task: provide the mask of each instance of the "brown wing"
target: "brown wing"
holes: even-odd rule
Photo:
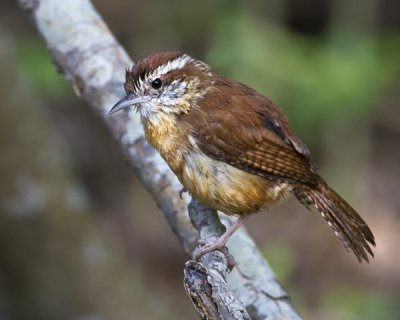
[[[318,177],[310,161],[308,148],[296,137],[290,129],[287,121],[281,110],[270,101],[253,90],[241,84],[222,78],[216,78],[213,89],[208,92],[206,97],[199,102],[200,107],[193,110],[188,116],[190,122],[194,128],[192,133],[200,149],[212,158],[225,162],[244,171],[278,181],[299,182],[313,185]]]

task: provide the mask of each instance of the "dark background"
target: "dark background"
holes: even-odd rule
[[[317,214],[311,214],[293,199],[260,215],[253,216],[246,225],[305,319],[400,319],[400,196],[399,192],[400,134],[400,2],[396,0],[316,0],[190,1],[163,1],[95,0],[94,4],[134,60],[155,51],[180,49],[207,62],[217,71],[254,87],[283,107],[297,133],[308,145],[328,182],[361,213],[373,230],[377,240],[376,257],[368,264],[360,264],[344,250],[327,225]],[[100,121],[74,93],[63,77],[57,74],[44,45],[14,1],[1,0],[0,8],[0,319],[197,319],[182,286],[182,269],[186,258],[178,242],[152,200],[126,165],[120,150]]]

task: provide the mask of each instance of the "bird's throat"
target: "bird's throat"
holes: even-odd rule
[[[142,119],[146,139],[160,154],[169,165],[175,174],[179,175],[182,169],[184,158],[188,151],[190,144],[188,138],[189,132],[184,125],[178,127],[176,118],[167,115],[160,115],[156,118],[150,119]]]

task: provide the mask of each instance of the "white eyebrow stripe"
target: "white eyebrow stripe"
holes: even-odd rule
[[[171,71],[175,70],[179,70],[185,67],[189,62],[193,61],[193,59],[189,56],[185,54],[173,60],[168,62],[167,64],[162,65],[155,69],[152,75],[156,76],[160,76],[166,74]]]

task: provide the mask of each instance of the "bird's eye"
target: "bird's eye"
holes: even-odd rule
[[[161,79],[159,78],[157,78],[153,80],[151,84],[151,86],[155,89],[159,89],[161,87],[162,83]]]

